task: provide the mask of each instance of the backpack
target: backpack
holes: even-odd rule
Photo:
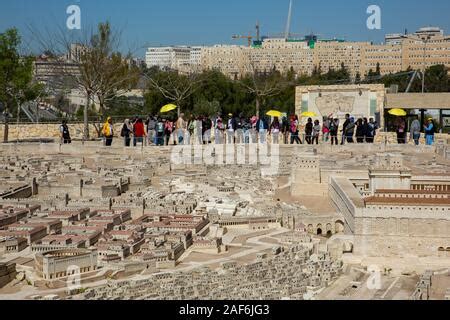
[[[157,132],[159,133],[163,133],[164,131],[164,124],[162,122],[158,122],[157,125]]]

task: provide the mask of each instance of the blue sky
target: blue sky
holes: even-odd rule
[[[289,0],[126,0],[2,0],[0,15],[0,32],[14,25],[25,34],[29,25],[39,29],[54,29],[65,26],[67,17],[66,8],[72,4],[80,5],[82,17],[82,27],[86,28],[108,19],[116,27],[123,30],[123,46],[135,48],[149,46],[191,44],[189,45],[208,45],[220,43],[233,43],[230,37],[234,34],[246,34],[253,32],[256,21],[260,21],[263,35],[283,32],[286,24]],[[342,37],[351,40],[382,42],[385,33],[402,32],[406,29],[412,32],[422,26],[440,26],[450,34],[450,0],[434,0],[426,2],[422,0],[317,0],[313,1],[295,0],[291,32],[302,34],[313,32],[323,37]],[[372,4],[379,5],[382,11],[382,30],[368,30],[366,26],[367,14],[367,7]],[[143,57],[145,50],[140,48],[135,55]],[[234,43],[246,43],[242,40]]]

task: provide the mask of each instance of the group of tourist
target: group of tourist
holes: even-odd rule
[[[437,127],[434,122],[432,118],[429,118],[425,124],[422,129],[421,123],[417,118],[411,123],[410,128],[410,140],[414,141],[415,145],[419,145],[422,134],[422,130],[424,132],[426,145],[433,145],[435,138],[435,134],[437,130]],[[405,144],[408,142],[407,135],[406,122],[404,118],[397,118],[396,124],[397,142],[400,144]]]
[[[172,141],[173,145],[211,144],[213,131],[215,144],[266,143],[269,139],[274,144],[319,144],[319,140],[334,145],[349,143],[374,143],[379,125],[374,119],[361,118],[357,120],[349,114],[345,115],[345,122],[340,127],[340,119],[329,116],[322,122],[308,118],[306,125],[302,125],[297,115],[281,118],[275,117],[271,120],[268,116],[259,117],[255,116],[251,117],[229,114],[225,121],[222,116],[218,116],[213,119],[206,116],[190,116],[187,120],[183,113],[177,118],[149,116],[145,121],[137,116],[133,120],[125,119],[120,134],[126,147],[141,145],[167,146]],[[114,128],[112,120],[109,116],[101,129],[105,146],[112,146],[114,134]],[[396,126],[398,144],[407,143],[406,121],[402,118],[398,118]],[[422,128],[419,120],[414,120],[410,127],[410,135],[415,144],[419,145]],[[435,127],[433,120],[429,119],[428,124],[424,126],[426,145],[432,145],[434,141]],[[60,130],[62,143],[71,143],[67,121],[63,121]]]
[[[212,118],[205,116],[190,116],[187,120],[183,113],[176,119],[149,116],[145,123],[146,130],[142,118],[135,118],[132,122],[128,119],[124,122],[121,135],[124,139],[125,146],[130,146],[132,140],[135,147],[137,143],[160,146],[169,145],[170,141],[174,144],[211,144],[213,131],[215,144],[266,143],[270,137],[272,144],[318,144],[321,137],[324,142],[338,145],[339,127],[339,119],[330,116],[321,123],[317,120],[308,119],[306,125],[302,126],[297,115],[279,118],[274,116],[273,120],[266,116],[260,117],[255,116],[251,117],[229,114],[226,120],[219,116]],[[346,115],[346,120],[341,131],[342,135],[341,144],[354,142],[363,143],[373,143],[378,125],[372,118],[368,120],[364,118],[357,121],[350,115]],[[106,139],[109,139],[108,119],[104,129]]]

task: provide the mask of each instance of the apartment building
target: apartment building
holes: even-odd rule
[[[298,74],[310,75],[314,69],[320,69],[322,73],[332,69],[339,69],[343,63],[353,78],[358,74],[363,76],[376,69],[379,64],[381,74],[389,74],[403,71],[409,68],[417,70],[440,64],[450,67],[450,36],[445,36],[443,30],[433,27],[420,29],[412,34],[392,34],[386,35],[385,44],[375,44],[368,42],[350,42],[336,39],[326,40],[319,40],[311,45],[310,41],[274,38],[264,39],[261,45],[251,47],[223,45],[217,45],[213,47],[204,47],[201,52],[201,66],[202,70],[216,69],[231,77],[240,77],[254,71],[262,72],[276,69],[284,73],[292,70]]]

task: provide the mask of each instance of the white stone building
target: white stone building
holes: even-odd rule
[[[154,67],[158,67],[162,69],[178,69],[183,66],[190,65],[191,57],[191,47],[182,46],[180,47],[152,47],[147,49],[146,56],[146,64],[148,68]]]

